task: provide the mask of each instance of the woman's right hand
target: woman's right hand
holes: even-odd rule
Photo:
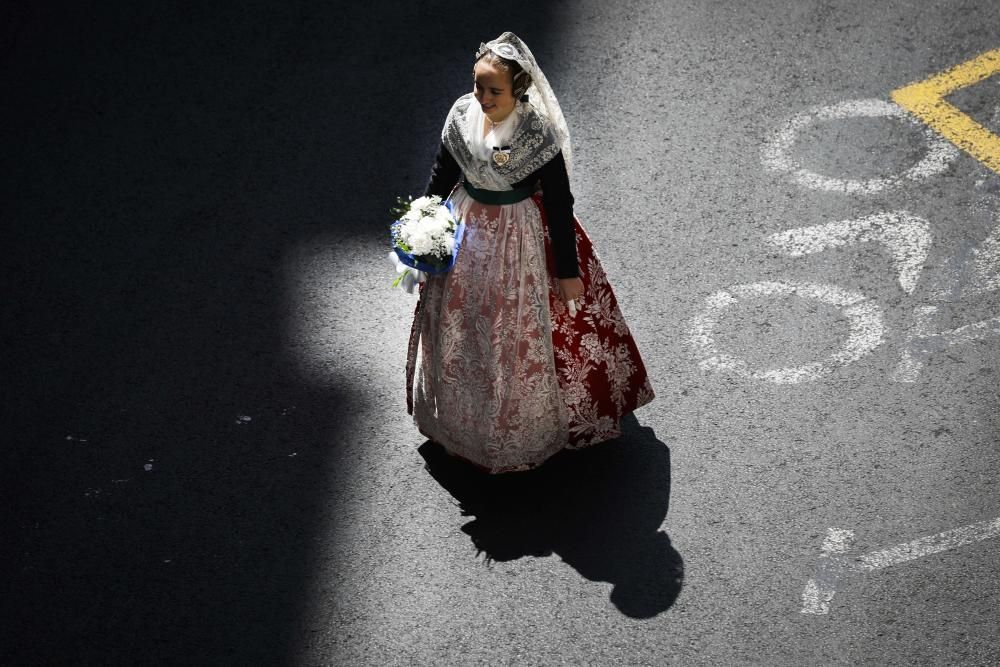
[[[578,277],[570,278],[560,279],[560,295],[563,301],[568,304],[571,300],[576,301],[578,306],[580,303],[580,299],[583,295],[584,287],[582,280]]]

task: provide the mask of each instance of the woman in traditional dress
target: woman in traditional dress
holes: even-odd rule
[[[451,453],[491,473],[527,470],[538,466],[562,448],[580,448],[620,436],[620,417],[654,399],[643,362],[591,243],[575,215],[569,181],[572,170],[569,132],[557,100],[528,47],[514,33],[506,32],[478,49],[473,69],[474,91],[457,98],[447,115],[436,160],[425,193],[449,199],[467,229],[452,271],[427,277],[421,288],[410,339],[407,366],[407,402],[419,431]]]

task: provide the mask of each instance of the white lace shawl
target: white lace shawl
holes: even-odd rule
[[[516,116],[508,119],[496,137],[491,133],[483,137],[483,111],[471,92],[458,98],[450,109],[442,131],[442,140],[472,186],[482,189],[504,191],[513,189],[513,184],[523,180],[550,160],[561,150],[552,125],[530,102],[517,101],[513,112]],[[501,146],[510,146],[510,157],[504,165],[497,165],[492,158],[494,139],[499,140]]]

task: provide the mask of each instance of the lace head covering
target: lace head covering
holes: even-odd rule
[[[476,61],[489,51],[505,59],[517,62],[530,78],[530,84],[522,95],[526,94],[528,99],[533,101],[533,107],[548,119],[566,164],[567,171],[571,176],[571,146],[569,130],[557,99],[545,76],[527,45],[512,32],[506,31],[496,38],[486,43],[481,43],[476,53]],[[515,80],[515,90],[518,85]]]
[[[515,109],[509,114],[510,120],[500,121],[507,126],[499,135],[493,130],[484,137],[484,114],[473,92],[464,94],[454,102],[442,130],[442,141],[459,165],[466,180],[475,187],[495,191],[510,190],[562,151],[568,175],[571,171],[569,132],[557,100],[530,51],[513,33],[505,32],[499,38],[481,46],[476,60],[488,52],[519,64],[530,78],[530,84],[524,92],[519,91],[526,81],[525,75],[518,76],[514,84],[521,96],[515,99]]]

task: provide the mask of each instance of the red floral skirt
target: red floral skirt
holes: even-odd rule
[[[620,417],[651,401],[654,396],[642,359],[588,235],[575,217],[578,263],[584,290],[575,317],[561,300],[541,194],[514,204],[494,205],[474,201],[460,185],[450,198],[466,225],[465,238],[453,269],[422,284],[411,333],[407,365],[407,403],[419,431],[452,453],[493,474],[535,468],[561,449],[584,447],[620,436]]]

